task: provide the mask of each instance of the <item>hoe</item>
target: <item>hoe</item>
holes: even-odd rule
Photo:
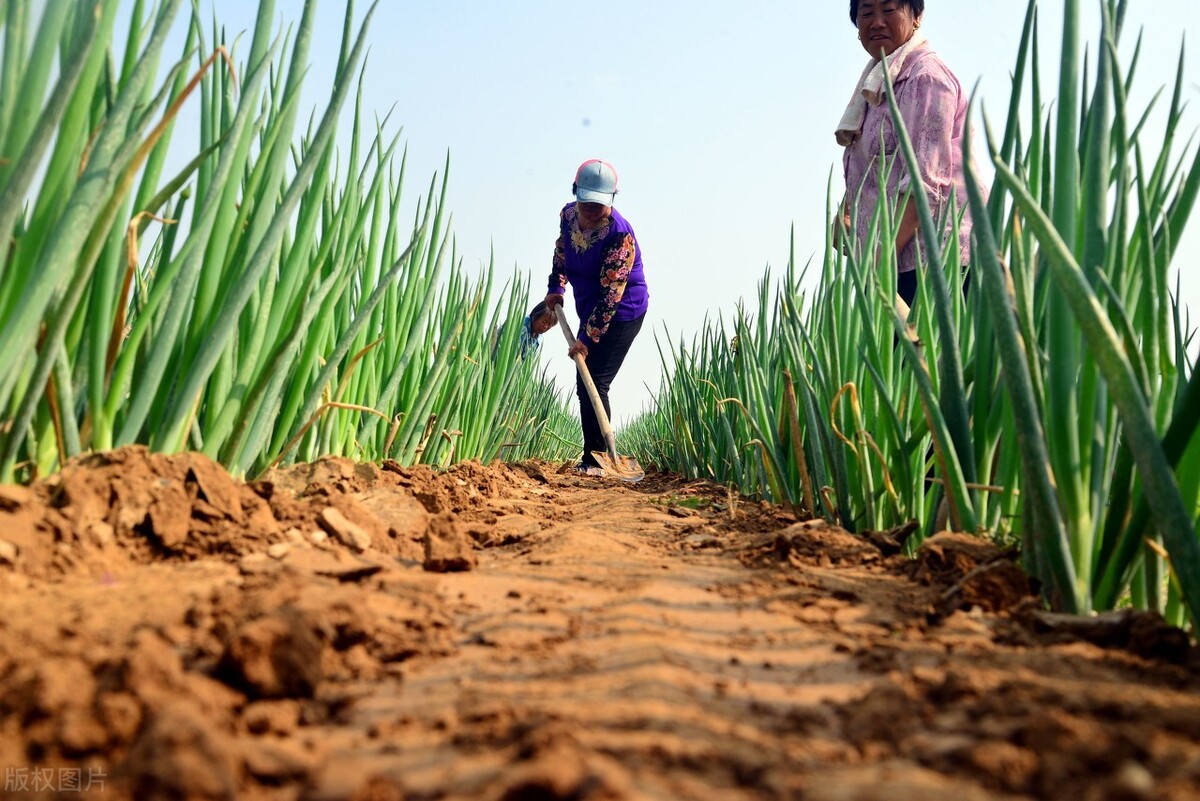
[[[617,455],[613,430],[598,393],[582,355],[576,354],[573,358],[585,387],[606,443],[607,453],[593,453],[603,468],[606,476],[615,477],[627,482],[636,483],[644,478],[645,472],[635,458]],[[569,345],[575,342],[576,336],[566,318],[566,313],[562,306],[556,308],[556,317]]]

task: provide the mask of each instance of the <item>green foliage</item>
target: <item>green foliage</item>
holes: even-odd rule
[[[894,308],[894,248],[895,207],[851,209],[871,216],[868,240],[843,256],[828,240],[814,296],[807,298],[793,260],[773,294],[764,278],[755,316],[740,310],[729,329],[721,320],[708,325],[690,348],[681,343],[663,356],[669,374],[654,410],[623,432],[622,448],[650,456],[657,464],[726,482],[858,530],[888,528],[916,518],[930,534],[944,511],[950,526],[1022,544],[1025,563],[1054,607],[1077,612],[1110,609],[1126,601],[1163,612],[1176,624],[1200,620],[1200,544],[1196,536],[1200,473],[1200,382],[1186,352],[1189,335],[1169,294],[1168,273],[1175,247],[1200,193],[1200,157],[1173,154],[1182,112],[1182,55],[1162,149],[1148,162],[1126,100],[1132,76],[1123,74],[1117,55],[1125,2],[1102,1],[1104,20],[1091,87],[1081,73],[1077,0],[1065,0],[1058,108],[1053,124],[1042,105],[1035,1],[1028,6],[1003,139],[987,138],[997,180],[986,197],[975,171],[968,173],[969,202],[975,224],[974,287],[965,302],[959,287],[958,256],[939,246],[944,225],[919,204],[924,251],[933,266],[921,271],[918,301],[906,319]],[[1022,137],[1020,107],[1027,84],[1031,89],[1032,137]],[[915,160],[892,100],[907,164]]]
[[[328,103],[299,131],[300,93],[314,39],[315,1],[307,1],[296,29],[283,38],[273,33],[275,3],[261,0],[248,54],[236,69],[219,27],[207,34],[195,8],[183,52],[156,88],[163,48],[182,0],[135,4],[121,60],[114,28],[117,0],[49,4],[35,28],[22,2],[7,5],[0,113],[0,420],[0,481],[44,475],[80,452],[140,442],[162,451],[199,449],[241,474],[258,472],[275,462],[329,454],[445,465],[457,459],[564,455],[574,449],[562,432],[575,429],[564,400],[518,345],[528,288],[517,276],[496,292],[492,266],[475,278],[465,274],[450,233],[445,174],[433,178],[411,221],[401,207],[405,162],[383,121],[366,122],[355,100],[348,157],[334,151],[335,134],[358,81],[372,9],[358,28],[348,3],[339,64]],[[195,155],[177,175],[163,177],[177,113],[185,103],[199,107],[196,139],[181,146]]]

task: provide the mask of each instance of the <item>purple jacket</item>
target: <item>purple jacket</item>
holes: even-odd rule
[[[560,212],[560,233],[556,242],[548,289],[550,293],[564,294],[568,282],[573,290],[577,315],[581,322],[578,337],[598,344],[613,320],[633,320],[642,316],[648,308],[648,291],[644,277],[641,251],[631,224],[613,208],[610,217],[595,229],[586,232],[579,227],[575,203],[571,201]]]

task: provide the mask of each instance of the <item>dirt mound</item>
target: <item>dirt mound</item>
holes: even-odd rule
[[[260,552],[279,556],[294,548],[334,547],[421,562],[432,513],[445,513],[440,530],[456,524],[459,512],[469,521],[495,522],[495,514],[478,514],[476,500],[495,496],[510,474],[467,463],[441,475],[424,468],[405,470],[389,462],[381,468],[333,458],[269,473],[260,480],[248,484],[234,480],[212,461],[198,454],[160,455],[136,446],[76,459],[58,474],[29,488],[13,486],[0,488],[0,562],[30,577],[51,578],[79,572],[100,575],[162,560],[195,560],[213,556],[234,560]]]
[[[906,571],[916,582],[941,590],[935,605],[938,614],[945,616],[956,610],[980,609],[987,612],[1003,612],[1036,603],[1029,579],[1016,563],[1016,555],[1006,552],[979,538],[968,535],[945,532],[928,539],[919,547],[916,559]]]
[[[1042,644],[1058,644],[1076,642],[1086,642],[1105,648],[1121,649],[1148,659],[1161,660],[1183,664],[1195,655],[1186,633],[1170,625],[1158,613],[1128,609],[1087,617],[1051,613],[1028,605],[1022,610],[1018,618],[1024,627],[1022,632],[1027,638]]]
[[[14,545],[14,565],[20,572],[33,576],[61,575],[76,570],[101,573],[129,563],[146,563],[162,558],[183,558],[222,553],[240,553],[257,544],[264,548],[283,534],[267,503],[248,487],[238,483],[208,459],[191,453],[172,457],[149,454],[145,449],[137,447],[83,457],[68,464],[61,473],[20,492],[0,507],[0,528],[6,541]]]
[[[287,740],[303,726],[319,726],[335,719],[348,702],[347,686],[355,682],[379,682],[399,675],[396,668],[417,655],[445,655],[454,649],[437,594],[394,577],[378,591],[285,568],[276,576],[188,576],[181,586],[192,598],[147,620],[143,609],[116,610],[104,607],[80,621],[76,635],[63,639],[31,635],[53,618],[28,607],[5,610],[22,615],[5,623],[5,645],[0,650],[0,712],[11,748],[8,764],[100,764],[136,798],[231,798],[246,779],[269,783],[303,781],[319,764],[318,756]],[[162,576],[139,578],[151,587],[109,588],[109,592],[161,589]],[[93,617],[104,614],[107,630],[94,637]]]
[[[880,549],[864,538],[855,536],[844,530],[830,525],[820,519],[796,524],[775,534],[771,543],[770,552],[773,556],[796,566],[810,566],[829,567],[840,564],[865,564],[878,561],[883,557]]]
[[[446,476],[385,470],[337,459],[277,471],[250,485],[236,480],[200,454],[164,456],[135,447],[78,459],[46,482],[0,490],[0,582],[7,596],[0,624],[0,712],[6,765],[88,765],[139,798],[233,798],[247,778],[271,784],[303,781],[320,761],[289,742],[242,742],[247,737],[288,738],[300,727],[334,719],[345,703],[346,682],[395,680],[401,664],[418,655],[450,653],[454,648],[440,596],[410,572],[420,567],[428,531],[455,530],[452,514],[435,521],[413,493],[452,494],[458,485]],[[6,790],[36,787],[29,773]],[[50,768],[43,766],[40,781],[45,791]]]

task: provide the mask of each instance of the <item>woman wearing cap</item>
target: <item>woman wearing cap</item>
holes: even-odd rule
[[[613,206],[618,180],[616,171],[609,163],[594,159],[585,162],[578,168],[572,188],[575,199],[560,211],[560,226],[545,303],[552,307],[562,303],[567,285],[571,285],[580,326],[568,356],[582,354],[606,412],[611,420],[608,390],[643,323],[648,304],[648,293],[643,271],[641,250],[631,225]],[[578,469],[592,474],[601,469],[592,452],[605,452],[605,441],[581,379],[576,378],[585,450]]]
[[[896,212],[897,293],[911,306],[917,289],[918,221],[916,204],[909,194],[910,189],[926,193],[935,220],[952,206],[963,216],[958,238],[959,260],[964,267],[969,263],[971,222],[967,202],[962,155],[963,138],[968,136],[967,99],[958,80],[920,32],[925,0],[850,0],[850,20],[857,26],[859,42],[871,57],[856,87],[850,104],[836,130],[837,142],[843,146],[846,187],[842,223],[860,245],[865,242],[877,202],[901,203]],[[898,146],[898,139],[886,98],[881,55],[886,55],[899,111],[911,139],[921,174],[915,187]],[[878,183],[881,160],[893,162],[885,186]],[[857,197],[858,213],[852,222],[849,210]],[[928,259],[921,244],[921,257]]]

